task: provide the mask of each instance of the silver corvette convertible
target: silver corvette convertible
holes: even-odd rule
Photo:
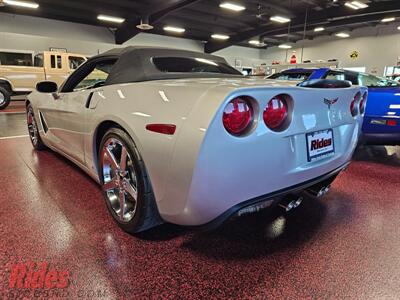
[[[129,47],[109,51],[88,60],[59,87],[53,82],[41,82],[27,100],[27,121],[30,138],[35,149],[49,148],[70,159],[101,185],[109,211],[120,227],[129,232],[139,232],[165,222],[191,226],[215,226],[233,217],[258,211],[274,204],[290,209],[300,203],[300,196],[305,190],[319,197],[325,193],[336,176],[348,165],[357,144],[366,98],[366,90],[342,81],[323,81],[305,82],[300,87],[287,83],[245,78],[222,58],[202,53],[169,49],[138,47]]]

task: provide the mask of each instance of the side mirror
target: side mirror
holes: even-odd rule
[[[36,88],[37,91],[41,93],[55,93],[58,91],[58,87],[57,83],[50,81],[44,81],[37,83]]]

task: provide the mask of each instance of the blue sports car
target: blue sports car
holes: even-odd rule
[[[362,130],[363,132],[363,141],[368,144],[389,145],[400,145],[400,83],[376,76],[347,70],[324,68],[318,69],[291,69],[271,75],[269,79],[301,81],[316,79],[333,79],[348,80],[354,85],[367,86],[369,92]]]

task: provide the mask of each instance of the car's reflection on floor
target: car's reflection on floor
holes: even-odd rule
[[[354,153],[353,160],[360,161],[367,161],[381,163],[387,165],[396,166],[400,166],[400,146],[386,146],[364,145],[360,145]]]

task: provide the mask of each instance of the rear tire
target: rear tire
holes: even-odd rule
[[[36,150],[40,151],[46,149],[46,147],[41,138],[39,132],[38,124],[35,118],[33,108],[31,104],[28,104],[27,109],[27,122],[29,137],[34,148]]]
[[[147,230],[163,223],[162,219],[159,215],[154,195],[144,164],[136,147],[132,140],[127,133],[118,128],[111,128],[104,136],[100,144],[99,155],[99,174],[105,200],[107,207],[113,218],[122,229],[129,233],[136,233]]]
[[[3,86],[0,86],[0,110],[2,110],[6,108],[10,104],[11,96],[11,92]]]

